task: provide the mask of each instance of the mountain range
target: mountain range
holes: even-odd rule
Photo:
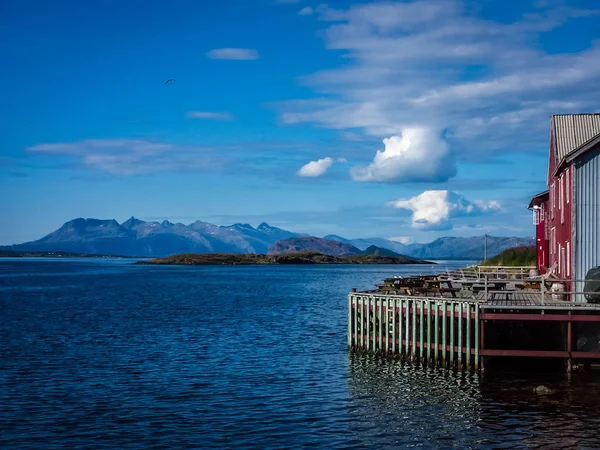
[[[123,223],[112,220],[86,219],[80,218],[69,221],[55,231],[38,240],[21,244],[0,247],[0,250],[25,251],[56,251],[91,254],[115,254],[127,256],[149,256],[160,257],[182,253],[272,253],[311,250],[333,255],[358,254],[372,246],[390,250],[401,255],[422,259],[470,259],[479,260],[483,258],[484,236],[462,238],[444,237],[427,244],[404,244],[381,238],[346,239],[340,236],[330,235],[320,238],[292,232],[263,223],[255,228],[248,224],[238,223],[228,226],[220,226],[200,221],[188,225],[166,221],[160,222],[147,222],[132,217]],[[491,257],[509,248],[534,244],[534,238],[502,237],[487,237],[487,256]]]

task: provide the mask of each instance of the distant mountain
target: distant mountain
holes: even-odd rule
[[[427,244],[411,244],[406,246],[406,254],[413,257],[428,259],[466,259],[483,260],[484,252],[484,236],[476,236],[472,237],[444,237]],[[535,238],[507,237],[499,237],[487,236],[487,257],[489,258],[498,254],[509,248],[535,245]]]
[[[255,228],[248,224],[239,223],[228,226],[220,226],[200,221],[188,225],[166,221],[148,222],[132,217],[121,224],[114,220],[84,219],[80,218],[69,221],[57,230],[38,240],[16,245],[0,247],[3,251],[40,252],[66,252],[88,254],[161,257],[184,253],[220,253],[265,254],[277,244],[272,251],[284,253],[308,250],[336,256],[351,254],[357,255],[373,246],[391,251],[396,254],[418,259],[460,259],[483,260],[484,236],[458,238],[445,236],[427,244],[404,244],[381,238],[347,239],[337,235],[329,235],[324,238],[318,238],[273,227],[264,222]],[[491,258],[509,248],[535,245],[534,238],[501,237],[487,236],[487,257]],[[280,243],[291,239],[300,239],[296,241]],[[378,255],[387,256],[379,250]]]
[[[276,244],[269,248],[268,253],[269,255],[292,253],[307,251],[317,252],[325,255],[334,256],[358,255],[362,252],[356,247],[350,244],[329,239],[320,238],[309,236],[303,236],[278,241]]]
[[[422,259],[460,259],[483,260],[484,254],[484,236],[475,236],[473,237],[443,237],[426,244],[404,244],[381,238],[345,239],[339,242],[350,243],[363,251],[373,245],[391,250],[397,253],[411,257]],[[487,236],[487,254],[488,258],[496,255],[509,248],[535,245],[535,238],[501,237]],[[331,239],[338,240],[338,236],[330,235]]]
[[[347,239],[341,237],[336,235],[329,235],[324,238],[349,243],[353,245],[361,250],[365,250],[371,246],[376,246],[381,248],[385,248],[391,250],[400,254],[405,254],[406,246],[400,243],[386,239],[382,238],[369,238]]]
[[[220,226],[198,221],[188,225],[166,221],[160,222],[146,222],[132,217],[121,224],[114,220],[84,219],[80,218],[69,221],[55,231],[36,241],[16,245],[1,247],[2,250],[23,251],[58,251],[91,254],[115,254],[127,256],[165,256],[182,253],[205,253],[216,252],[239,253],[266,253],[269,247],[279,240],[299,236],[299,234],[291,232],[262,223],[256,228],[246,224],[236,224],[229,226]]]
[[[384,248],[378,247],[374,245],[372,245],[360,253],[363,255],[376,255],[394,257],[403,257],[403,255],[401,255],[391,250]]]
[[[331,234],[332,235],[327,235],[322,238],[324,239],[333,240],[341,242],[349,243],[352,241],[349,239],[347,239],[340,236]]]

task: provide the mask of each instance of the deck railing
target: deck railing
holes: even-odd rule
[[[490,292],[496,295],[505,295],[509,297],[517,294],[530,292],[531,293],[540,293],[542,306],[548,300],[584,303],[589,302],[588,296],[594,298],[595,296],[600,304],[600,291],[587,291],[583,290],[586,280],[580,279],[572,279],[539,276],[522,280],[534,283],[539,283],[539,290],[533,289],[516,289],[503,289],[500,291],[492,291],[489,286],[493,286],[497,279],[490,278],[485,273],[483,276],[483,282],[485,294],[485,299],[489,299]]]
[[[470,299],[420,298],[407,296],[381,295],[369,293],[351,293],[348,298],[348,345],[351,350],[401,357],[407,360],[434,366],[441,366],[478,371],[479,357],[479,313],[478,302]]]
[[[533,271],[537,272],[536,266],[477,266],[477,272],[479,276],[487,275],[491,278],[508,279],[516,279],[520,280],[530,278]]]

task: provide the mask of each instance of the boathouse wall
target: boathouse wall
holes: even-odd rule
[[[572,237],[573,233],[572,224],[572,206],[573,202],[572,169],[570,165],[559,165],[556,137],[556,126],[553,120],[551,128],[551,135],[548,180],[549,191],[548,214],[548,227],[549,251],[548,260],[549,266],[556,265],[555,275],[562,279],[571,279],[573,275],[573,252]]]
[[[584,279],[589,269],[600,265],[600,143],[574,162],[575,172],[575,222],[574,226],[575,236],[575,279]],[[583,283],[578,283],[576,291],[583,292]]]

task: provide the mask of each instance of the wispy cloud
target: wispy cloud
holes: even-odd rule
[[[539,39],[566,22],[598,15],[599,10],[586,10],[567,7],[562,3],[545,4],[533,12],[513,21],[498,22],[474,16],[472,7],[468,12],[463,0],[425,0],[408,2],[363,3],[342,10],[319,6],[315,12],[323,24],[326,47],[341,54],[345,63],[338,68],[314,73],[299,80],[302,84],[313,88],[317,98],[279,103],[282,121],[289,124],[310,123],[326,128],[351,131],[361,130],[368,135],[380,137],[400,135],[406,129],[423,128],[444,131],[451,153],[458,162],[489,157],[498,150],[527,151],[547,145],[548,116],[554,113],[587,112],[597,111],[600,100],[600,43],[580,42],[581,51],[560,53],[545,51]],[[367,172],[365,177],[375,180],[379,177]]]
[[[73,157],[82,167],[112,174],[125,176],[165,172],[192,171],[211,171],[222,170],[228,161],[224,158],[215,156],[204,149],[186,147],[140,140],[114,139],[92,139],[71,143],[48,143],[29,147],[28,151],[40,154],[46,154],[65,155]]]
[[[208,119],[224,121],[230,121],[235,119],[231,114],[222,112],[218,112],[196,111],[191,111],[186,115],[190,118],[204,119]]]
[[[403,244],[409,244],[412,242],[412,238],[409,236],[398,236],[396,237],[390,237],[388,238],[389,240]]]
[[[464,216],[473,216],[500,210],[500,203],[496,201],[482,202],[484,201],[471,201],[453,191],[441,190],[430,190],[408,199],[401,199],[388,203],[392,207],[412,211],[412,227],[425,230],[448,230],[454,228],[451,219]]]
[[[302,16],[306,16],[311,15],[314,13],[314,9],[312,7],[308,6],[303,8],[298,12],[298,15]]]
[[[304,177],[319,177],[325,175],[334,163],[347,163],[346,159],[342,158],[338,158],[337,161],[330,157],[326,157],[315,161],[311,161],[303,166],[297,171],[297,175]]]
[[[258,51],[254,49],[240,48],[221,48],[217,49],[213,49],[206,53],[206,56],[211,59],[238,60],[255,60],[259,59],[259,55]]]

